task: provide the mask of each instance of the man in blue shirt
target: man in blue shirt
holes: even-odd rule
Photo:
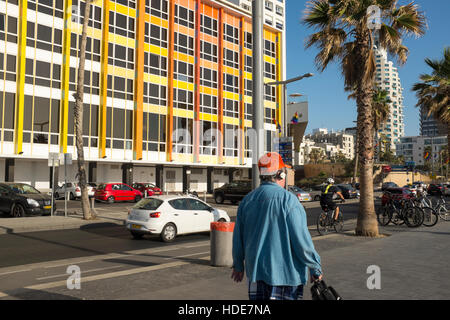
[[[258,162],[261,181],[261,186],[246,196],[242,201],[238,209],[236,222],[233,237],[233,268],[232,279],[237,282],[242,282],[244,275],[244,269],[249,282],[249,300],[300,300],[303,296],[303,288],[308,280],[308,268],[313,281],[322,279],[322,273],[319,255],[315,250],[307,225],[306,214],[303,207],[295,196],[284,189],[286,181],[286,166],[278,153],[267,153]]]

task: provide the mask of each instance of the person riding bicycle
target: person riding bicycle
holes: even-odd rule
[[[339,206],[333,201],[335,193],[336,194],[342,199],[342,202],[345,202],[345,198],[342,194],[340,189],[334,185],[335,181],[331,178],[327,178],[327,185],[323,190],[321,195],[320,202],[322,209],[326,211],[329,210],[335,210],[334,221],[335,222],[337,222],[339,215]]]

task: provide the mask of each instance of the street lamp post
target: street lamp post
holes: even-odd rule
[[[266,86],[276,86],[280,85],[283,86],[283,136],[286,137],[288,136],[287,123],[287,84],[299,81],[305,78],[312,77],[313,75],[312,73],[309,73],[293,78],[283,81],[277,81],[273,82],[265,83]]]

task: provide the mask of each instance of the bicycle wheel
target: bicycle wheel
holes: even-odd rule
[[[445,221],[450,221],[450,203],[446,203],[440,205],[437,210],[440,217]]]
[[[417,207],[412,207],[405,209],[404,214],[403,212],[405,224],[409,227],[412,228],[416,228],[422,225],[424,220],[424,212],[421,208]]]
[[[331,227],[329,219],[327,213],[323,212],[321,212],[318,217],[317,222],[317,229],[320,235],[324,235],[328,234]]]
[[[423,207],[422,209],[424,213],[424,218],[423,225],[429,227],[436,225],[439,219],[439,216],[437,212],[432,208],[427,207]]]
[[[334,224],[334,228],[337,233],[338,233],[342,232],[344,225],[344,218],[342,212],[342,208],[339,213],[337,221]]]
[[[377,219],[379,223],[381,226],[385,226],[388,225],[391,220],[392,216],[392,215],[387,206],[382,206],[377,209]]]
[[[392,211],[390,212],[391,218],[391,222],[396,225],[403,225],[405,222],[402,216],[398,210],[396,209],[394,209],[392,213]]]

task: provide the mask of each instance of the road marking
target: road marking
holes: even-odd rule
[[[112,269],[124,267],[122,266],[112,266],[110,267],[93,269],[84,271],[84,270],[81,271],[81,275],[82,274],[93,272],[100,271]],[[66,277],[69,275],[66,273],[64,274],[56,275],[44,277],[39,278],[35,279],[40,281],[59,277]]]
[[[171,268],[184,265],[193,264],[196,262],[180,261],[176,261],[163,264],[146,267],[132,269],[103,274],[86,277],[81,278],[81,284],[89,282],[108,279],[136,274],[164,269]],[[30,286],[28,286],[22,289],[35,290],[45,290],[53,288],[61,287],[65,287],[67,284],[67,280],[63,280]],[[0,291],[0,298],[8,297],[10,295]],[[204,260],[209,260],[211,256],[207,256],[203,257],[198,258]],[[13,291],[20,291],[20,289],[17,289]]]
[[[175,259],[187,257],[198,255],[200,255],[210,253],[210,251],[206,251],[208,252],[203,252],[191,254],[179,256],[174,257],[170,257],[164,258],[164,260]]]
[[[8,275],[10,274],[24,272],[30,271],[33,269],[23,269],[21,270],[12,271],[1,273],[0,272],[0,276],[4,275]]]
[[[134,250],[132,251],[127,251],[118,253],[114,253],[84,257],[57,260],[48,262],[44,262],[0,268],[0,272],[6,273],[9,272],[20,272],[20,270],[26,269],[51,268],[95,261],[100,260],[115,259],[113,258],[124,257],[134,255],[145,254],[149,254],[167,251],[198,247],[209,246],[211,241],[207,240],[208,241],[200,241],[195,243],[191,243],[184,245],[173,245],[155,248]],[[16,269],[20,269],[19,271]]]

